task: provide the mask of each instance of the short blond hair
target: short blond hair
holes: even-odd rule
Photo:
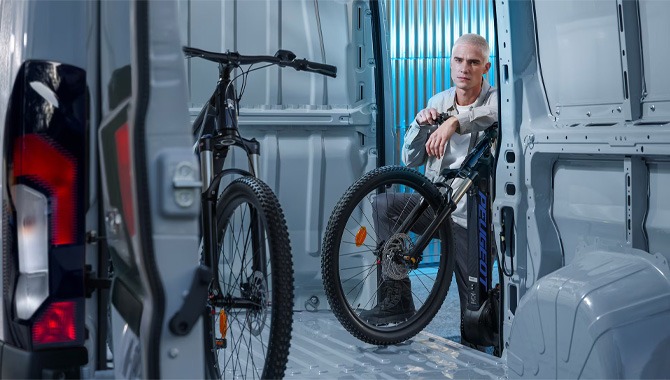
[[[456,40],[452,48],[452,54],[453,52],[453,47],[454,47],[460,44],[462,45],[465,44],[472,45],[478,47],[481,51],[485,58],[485,62],[489,62],[490,48],[488,42],[485,38],[480,35],[472,33],[468,33],[461,36]]]

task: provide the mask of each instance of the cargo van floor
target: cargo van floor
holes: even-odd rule
[[[294,314],[293,332],[289,360],[285,377],[300,379],[328,378],[353,379],[357,378],[398,379],[429,379],[442,378],[465,379],[479,378],[502,379],[507,378],[507,367],[500,358],[481,352],[427,332],[422,332],[409,341],[397,345],[385,346],[370,345],[355,338],[343,328],[332,313],[328,310],[315,312],[299,311]]]

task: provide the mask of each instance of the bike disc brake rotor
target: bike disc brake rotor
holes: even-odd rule
[[[407,277],[409,271],[409,267],[405,262],[404,256],[410,253],[414,245],[414,244],[408,235],[403,233],[396,233],[388,239],[383,248],[381,261],[383,278],[395,280],[401,280]]]
[[[247,296],[253,301],[258,304],[258,308],[248,310],[246,314],[246,323],[252,335],[257,336],[263,331],[267,317],[268,299],[268,295],[267,282],[264,275],[260,271],[255,271],[248,279],[249,288]]]

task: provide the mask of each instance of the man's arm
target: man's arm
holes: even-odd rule
[[[430,127],[426,126],[419,126],[415,119],[407,129],[405,134],[404,143],[402,149],[402,159],[406,166],[411,167],[417,167],[423,165],[427,158],[424,146],[429,134]]]
[[[456,133],[463,134],[482,131],[494,123],[498,121],[498,97],[496,89],[495,90],[492,86],[489,91],[491,92],[486,102],[481,107],[473,107],[470,111],[454,115],[458,122]]]
[[[454,133],[463,134],[482,131],[498,120],[498,99],[496,89],[490,88],[489,96],[483,105],[478,107],[474,107],[470,110],[450,117],[438,127],[436,131],[432,133],[425,143],[425,149],[428,156],[434,156],[438,158],[442,158],[447,143]]]
[[[404,143],[402,149],[402,159],[406,166],[411,167],[417,167],[425,164],[427,158],[425,148],[425,144],[428,138],[430,132],[435,130],[437,126],[427,125],[420,125],[417,121],[418,118],[425,119],[427,115],[431,113],[427,111],[434,108],[434,98],[430,98],[428,102],[427,107],[419,112],[413,121],[407,129],[405,134]],[[435,116],[437,115],[437,111],[435,111]]]

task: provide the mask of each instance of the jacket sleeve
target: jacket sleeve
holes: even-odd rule
[[[406,166],[411,167],[417,167],[425,164],[427,157],[425,149],[425,144],[428,138],[430,132],[434,131],[437,127],[433,126],[419,126],[415,119],[406,130],[404,138],[404,142],[402,148],[402,159]],[[429,100],[426,108],[435,107],[434,97]]]
[[[477,107],[473,107],[470,111],[454,115],[458,120],[460,125],[456,132],[460,134],[464,134],[482,131],[494,123],[498,121],[498,97],[497,92],[492,86],[489,92],[491,92],[486,102],[481,106]]]

